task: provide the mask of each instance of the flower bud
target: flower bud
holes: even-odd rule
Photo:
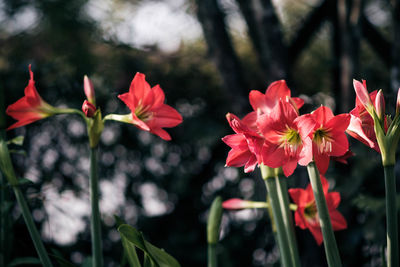
[[[238,210],[252,208],[267,208],[268,206],[269,205],[265,202],[263,202],[249,201],[236,198],[235,198],[224,201],[221,206],[225,209],[232,210]]]
[[[365,83],[363,84],[360,82],[356,80],[353,80],[353,84],[357,97],[364,106],[369,113],[371,114],[373,107],[370,97],[367,90],[365,86]]]
[[[93,85],[90,79],[85,75],[84,78],[84,91],[88,101],[94,105],[96,105],[95,98],[95,93]]]
[[[241,199],[235,198],[227,200],[222,203],[222,207],[225,209],[234,210],[244,209],[248,206],[246,204],[247,201]]]
[[[85,113],[86,117],[90,118],[93,117],[96,111],[96,107],[91,103],[89,101],[85,100],[83,103],[82,107],[82,111]]]
[[[383,94],[381,89],[380,89],[377,94],[375,100],[375,110],[378,117],[381,121],[383,119],[385,111],[385,102]]]

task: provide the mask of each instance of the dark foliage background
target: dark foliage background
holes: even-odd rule
[[[47,102],[55,106],[66,106],[79,109],[84,99],[83,77],[86,73],[93,81],[99,106],[103,114],[128,112],[127,108],[117,99],[117,95],[127,91],[135,72],[143,72],[151,85],[160,84],[166,94],[168,104],[178,109],[185,119],[183,124],[169,131],[173,139],[169,143],[129,125],[107,122],[100,144],[101,203],[106,266],[119,266],[122,250],[113,215],[118,215],[143,232],[149,241],[176,257],[182,266],[206,266],[206,226],[207,210],[217,194],[225,199],[235,197],[257,200],[264,200],[265,189],[257,171],[245,175],[241,169],[223,167],[228,149],[220,139],[231,132],[224,115],[232,111],[241,117],[251,110],[246,96],[251,89],[264,91],[271,79],[286,78],[296,95],[304,95],[307,104],[303,112],[310,111],[322,103],[343,110],[344,102],[354,103],[354,95],[343,100],[343,91],[336,82],[338,63],[334,53],[334,24],[328,21],[321,24],[293,62],[289,62],[285,75],[279,77],[260,62],[246,29],[237,30],[246,23],[242,16],[241,1],[182,1],[174,8],[182,8],[193,18],[200,18],[206,36],[204,4],[216,4],[226,17],[224,27],[231,35],[230,43],[241,67],[240,72],[232,66],[229,78],[211,45],[214,40],[201,37],[181,44],[176,51],[161,50],[157,44],[135,47],[117,38],[87,11],[87,6],[108,2],[80,0],[61,1],[55,0],[2,0],[0,5],[0,86],[5,88],[7,106],[20,98],[28,81],[28,64],[32,64],[38,91]],[[48,247],[79,266],[90,254],[88,187],[88,161],[89,153],[85,126],[78,116],[56,116],[7,133],[9,137],[25,135],[23,149],[27,155],[14,154],[13,158],[18,174],[35,182],[24,186],[34,216]],[[382,167],[377,153],[351,140],[351,147],[356,155],[347,165],[331,164],[327,176],[334,190],[341,192],[342,200],[339,209],[347,219],[349,228],[336,234],[345,266],[381,266],[381,249],[385,241]],[[220,266],[276,266],[279,258],[265,210],[224,212],[219,253]],[[353,78],[366,78],[370,89],[384,88],[388,109],[392,111],[395,101],[391,68],[371,44],[361,39]],[[8,216],[11,224],[4,253],[10,259],[37,255],[10,190],[3,186],[2,195],[11,206]],[[331,1],[287,1],[278,5],[284,43],[290,43],[309,14],[322,3]],[[362,0],[364,13],[381,35],[390,41],[394,29],[389,2]],[[323,247],[317,246],[309,232],[296,228],[303,266],[325,266]],[[288,181],[290,186],[305,187],[308,183],[305,169],[300,167]],[[113,1],[115,10],[128,5],[134,9],[153,1]],[[28,20],[27,10],[35,10],[37,17],[32,24],[18,29],[17,24]],[[225,47],[219,47],[225,53],[230,51]],[[122,18],[129,22],[131,16]]]

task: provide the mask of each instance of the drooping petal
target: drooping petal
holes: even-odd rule
[[[321,229],[319,226],[320,225],[318,225],[309,227],[308,228],[316,241],[318,245],[321,245],[323,241],[323,237]]]
[[[155,127],[157,128],[152,128],[151,127],[150,132],[158,136],[164,140],[166,141],[170,141],[171,140],[171,136],[168,133],[168,132],[161,128],[159,128]]]
[[[321,174],[325,174],[329,166],[330,157],[326,153],[322,153],[316,152],[318,153],[314,153],[314,160],[318,169]],[[318,148],[314,148],[314,150],[315,152]],[[315,143],[314,146],[315,147]]]
[[[266,143],[263,148],[262,151],[262,159],[264,164],[272,168],[276,168],[280,167],[284,164],[286,159],[284,150],[280,148],[280,147],[273,144]]]
[[[182,117],[175,109],[170,106],[163,104],[160,108],[155,111],[153,115],[153,119],[150,124],[155,126],[165,128],[163,127],[169,128],[174,127],[178,125],[183,121]]]
[[[282,165],[282,169],[284,173],[285,176],[288,177],[293,174],[293,173],[297,166],[298,161],[296,160],[298,159],[293,159],[288,161]]]
[[[228,154],[226,161],[226,166],[236,167],[240,167],[245,165],[249,160],[252,156],[252,153],[248,150],[243,150],[231,149]]]
[[[347,222],[346,220],[340,212],[336,210],[331,210],[333,211],[329,211],[331,219],[332,226],[333,230],[337,231],[338,230],[342,230],[347,228]]]
[[[329,208],[329,210],[333,210],[337,208],[341,200],[341,197],[339,192],[331,192],[326,194],[326,198],[327,204]]]

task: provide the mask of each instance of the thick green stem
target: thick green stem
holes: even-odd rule
[[[99,194],[98,171],[98,153],[97,148],[90,148],[90,190],[91,212],[91,230],[92,248],[92,252],[93,262],[92,266],[97,267],[103,267],[102,249],[101,228],[101,218],[99,208]]]
[[[386,199],[386,214],[387,236],[387,267],[399,267],[399,258],[398,235],[398,222],[396,202],[396,183],[394,169],[394,164],[389,166],[384,166],[385,187]]]
[[[208,267],[217,267],[217,257],[216,248],[217,244],[213,244],[209,243],[208,246]]]
[[[16,199],[21,209],[22,214],[25,221],[25,223],[31,236],[33,242],[38,254],[43,266],[48,267],[49,267],[53,266],[49,258],[44,246],[42,242],[38,231],[37,230],[32,217],[30,211],[23,195],[19,187],[15,186],[13,187],[16,198]]]
[[[293,266],[292,260],[291,260],[289,244],[287,236],[285,229],[279,202],[278,194],[275,179],[273,174],[271,177],[271,172],[270,168],[264,165],[260,166],[262,177],[265,182],[267,192],[267,196],[268,200],[267,201],[270,205],[272,209],[273,216],[277,232],[277,240],[278,246],[280,250],[282,266],[286,266],[288,267]]]
[[[300,267],[300,259],[298,250],[297,243],[295,236],[295,231],[294,231],[292,215],[290,209],[290,205],[289,201],[287,185],[286,178],[279,178],[279,176],[275,177],[279,201],[283,219],[284,225],[288,239],[292,263],[294,267]]]
[[[308,173],[316,203],[322,233],[324,241],[324,246],[327,260],[329,267],[337,267],[342,265],[334,234],[328,209],[320,178],[319,172],[314,162],[311,162],[307,167]]]

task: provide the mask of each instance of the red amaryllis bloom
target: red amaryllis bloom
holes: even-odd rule
[[[261,137],[245,123],[246,117],[242,121],[236,116],[234,114],[228,113],[226,117],[232,129],[234,130],[235,134],[225,136],[222,141],[232,148],[228,154],[226,161],[226,166],[238,167],[245,166],[245,173],[250,172],[254,170],[258,162],[258,157],[263,141]]]
[[[6,129],[8,130],[23,126],[44,118],[48,117],[54,114],[55,108],[50,105],[43,100],[38,93],[35,87],[35,83],[32,70],[31,72],[31,65],[29,65],[30,80],[27,86],[24,91],[25,96],[14,103],[8,106],[6,110],[7,115],[12,117],[18,121]]]
[[[295,213],[295,221],[296,225],[303,229],[308,228],[314,237],[318,245],[322,245],[323,239],[317,209],[311,185],[309,184],[306,189],[297,188],[289,189],[289,193],[291,197],[295,203],[298,207]],[[326,179],[321,175],[320,177],[330,216],[333,230],[342,230],[347,228],[347,223],[345,219],[342,215],[337,209],[341,199],[339,192],[328,192],[329,185]]]
[[[358,81],[354,80],[353,82],[356,93],[357,93],[355,107],[354,109],[350,111],[351,118],[350,123],[346,132],[351,136],[356,139],[380,153],[380,150],[377,141],[374,129],[374,122],[372,117],[366,109],[363,103],[364,101],[368,105],[372,105],[372,103],[375,103],[377,92],[376,90],[370,93],[368,98],[366,98],[365,93],[367,91],[365,79],[362,84]],[[362,97],[363,102],[361,100]]]
[[[285,176],[291,175],[298,164],[305,166],[312,161],[312,151],[311,140],[309,137],[310,132],[314,129],[314,125],[312,120],[301,122],[296,110],[292,104],[280,100],[278,105],[268,114],[260,115],[257,121],[258,128],[265,139],[265,142],[262,151],[262,160],[264,164],[272,168],[282,167]]]
[[[318,169],[321,174],[325,174],[329,166],[330,156],[337,157],[344,155],[348,150],[348,141],[345,133],[350,121],[350,114],[342,114],[335,116],[331,110],[328,107],[322,106],[316,110],[308,117],[301,118],[302,123],[306,120],[313,119],[315,122],[314,130],[310,133],[310,137],[312,137],[313,149],[312,149],[314,160]]]
[[[163,91],[158,84],[152,88],[150,86],[145,79],[145,75],[141,73],[137,73],[131,83],[128,93],[125,93],[118,96],[129,108],[132,112],[129,122],[133,124],[142,130],[149,131],[165,140],[171,140],[170,136],[163,128],[170,128],[176,126],[182,122],[182,116],[172,107],[164,103],[165,96]]]

